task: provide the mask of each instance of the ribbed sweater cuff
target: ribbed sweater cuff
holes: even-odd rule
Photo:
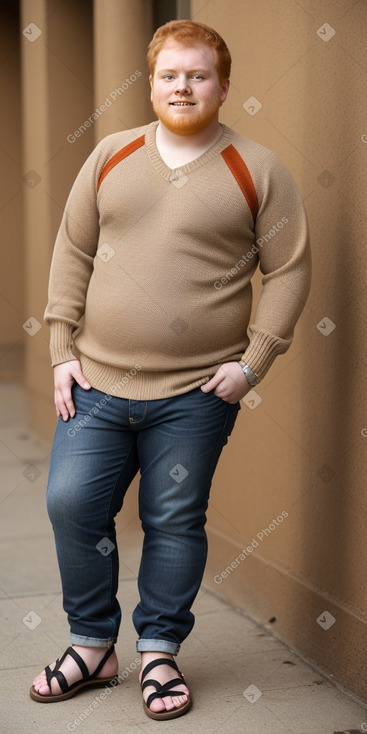
[[[285,340],[268,333],[260,332],[253,335],[249,345],[241,359],[245,362],[260,379],[263,379],[274,361],[277,355],[284,353],[290,345],[291,340]]]
[[[60,363],[69,362],[67,361],[78,359],[78,357],[74,355],[72,347],[73,343],[72,336],[73,326],[67,323],[59,321],[50,323],[50,343],[51,363],[53,367]]]

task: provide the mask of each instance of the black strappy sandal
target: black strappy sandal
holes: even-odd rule
[[[114,646],[108,648],[106,653],[93,673],[90,675],[88,669],[84,661],[78,653],[72,647],[68,647],[60,659],[58,659],[53,670],[47,665],[45,669],[47,681],[50,691],[50,695],[42,695],[37,692],[32,685],[30,691],[30,695],[32,699],[38,702],[46,703],[62,701],[72,697],[81,690],[88,687],[106,686],[116,680],[117,682],[117,676],[106,678],[96,678],[96,677],[114,650]],[[83,677],[82,681],[77,681],[69,686],[64,675],[59,669],[67,655],[73,658],[79,667]],[[52,678],[56,678],[62,691],[62,694],[52,694],[51,685]]]
[[[180,696],[185,695],[180,691],[173,690],[172,686],[182,684],[187,685],[183,675],[174,661],[168,658],[159,658],[147,664],[142,672],[141,679],[141,687],[142,691],[149,686],[156,688],[156,692],[149,695],[147,701],[143,701],[144,710],[148,717],[157,720],[169,719],[178,717],[184,715],[191,708],[192,700],[190,696],[186,704],[180,707],[169,711],[155,712],[151,711],[150,706],[151,702],[157,698],[163,698],[169,696]],[[144,680],[145,676],[155,667],[163,664],[168,665],[175,669],[180,677],[174,678],[163,685],[153,679]]]

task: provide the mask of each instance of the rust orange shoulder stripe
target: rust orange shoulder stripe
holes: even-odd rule
[[[221,152],[222,156],[237,182],[242,192],[245,197],[255,222],[258,211],[258,202],[256,190],[250,173],[244,161],[238,152],[232,144],[231,144]]]
[[[104,166],[99,177],[97,188],[97,193],[99,189],[101,184],[104,179],[108,174],[118,163],[144,145],[145,140],[145,136],[142,135],[124,147],[115,154],[112,157]]]

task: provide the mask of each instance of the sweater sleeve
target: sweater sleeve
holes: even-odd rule
[[[261,293],[254,319],[248,328],[249,344],[241,359],[262,379],[278,355],[287,351],[292,341],[294,329],[309,294],[311,274],[311,259],[307,217],[300,192],[292,176],[284,164],[274,153],[269,153],[270,160],[264,160],[266,172],[262,175],[259,190],[259,210],[256,222],[255,234],[261,272],[263,276]]]
[[[99,233],[99,215],[97,205],[97,182],[103,156],[100,143],[91,154],[80,171],[69,194],[56,240],[52,259],[49,282],[48,301],[43,320],[50,326],[50,343],[52,366],[77,358],[73,352],[73,333],[78,327],[84,312],[86,294],[93,267],[93,261],[97,250]]]

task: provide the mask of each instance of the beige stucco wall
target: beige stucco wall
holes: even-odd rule
[[[277,152],[292,171],[304,195],[310,221],[314,268],[311,294],[288,355],[279,357],[264,381],[256,390],[262,401],[252,409],[243,404],[235,430],[222,457],[213,484],[208,523],[210,551],[205,583],[265,624],[273,617],[272,629],[341,684],[367,701],[365,683],[367,614],[366,609],[366,504],[364,486],[366,444],[366,280],[364,220],[366,180],[367,126],[363,115],[366,83],[364,41],[367,18],[367,3],[344,0],[258,0],[192,0],[192,18],[215,26],[227,41],[233,56],[232,89],[220,116],[223,122]],[[2,32],[14,50],[0,68],[10,99],[7,121],[1,120],[5,152],[1,152],[7,184],[3,181],[1,219],[10,247],[3,256],[7,269],[0,288],[5,307],[0,334],[2,355],[7,345],[15,349],[24,341],[26,353],[25,377],[33,426],[50,439],[55,424],[47,330],[42,321],[47,295],[47,279],[54,240],[69,189],[81,165],[98,140],[116,130],[145,123],[152,119],[145,62],[146,46],[151,33],[151,1],[86,0],[23,0],[20,35],[16,37],[14,20],[8,18]],[[138,69],[143,72],[103,111],[104,100]],[[136,482],[119,522],[120,528],[136,513]],[[263,106],[251,116],[242,105],[253,95]],[[337,621],[325,630],[316,621],[326,610]],[[35,23],[42,32],[34,42],[21,31]],[[22,90],[16,82],[20,37]],[[96,108],[101,112],[96,121],[80,130]],[[22,133],[19,126],[20,98],[22,102]],[[326,316],[336,327],[328,333]],[[260,277],[256,277],[255,298],[259,293]],[[28,333],[21,326],[30,322]]]
[[[298,325],[293,345],[286,356],[279,357],[263,383],[256,390],[262,401],[256,408],[242,407],[237,426],[222,459],[214,481],[208,523],[211,552],[205,582],[228,599],[265,623],[274,618],[271,628],[337,680],[366,700],[367,610],[366,560],[367,556],[365,472],[367,444],[366,391],[366,265],[365,208],[367,140],[365,109],[366,67],[365,61],[366,3],[269,0],[251,1],[192,0],[192,18],[213,26],[225,37],[233,56],[232,90],[222,112],[222,122],[277,152],[291,170],[302,190],[309,216],[313,255],[313,283],[309,301]],[[263,106],[251,116],[243,106],[253,95]],[[337,620],[327,630],[317,623],[318,617],[326,628],[325,610]],[[284,510],[289,515],[278,524],[273,522]],[[240,551],[251,546],[241,561]],[[327,318],[336,326],[329,332]]]

